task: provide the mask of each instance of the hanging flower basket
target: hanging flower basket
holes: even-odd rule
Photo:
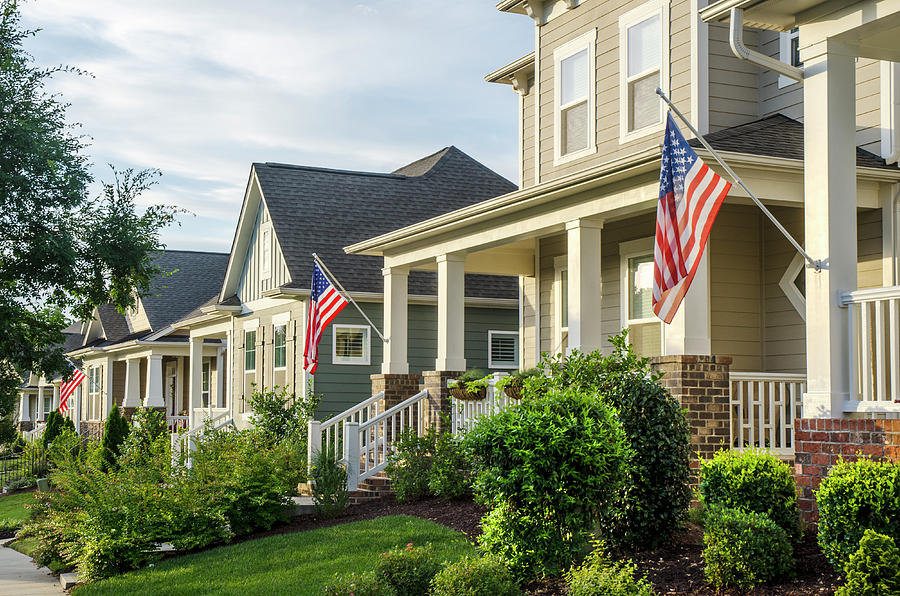
[[[524,386],[522,379],[517,378],[513,378],[503,387],[502,392],[509,398],[515,400],[522,400],[522,393]]]
[[[486,388],[482,387],[475,391],[469,391],[462,382],[450,388],[450,393],[453,398],[464,401],[477,401],[484,400],[486,396]]]

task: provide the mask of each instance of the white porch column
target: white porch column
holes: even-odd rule
[[[52,388],[53,397],[52,398],[52,410],[58,410],[59,408],[60,386],[58,384],[54,384]]]
[[[104,372],[105,376],[103,389],[104,409],[104,418],[108,415],[115,403],[113,392],[114,364],[112,358],[107,358],[104,368]]]
[[[163,382],[162,355],[158,355],[154,354],[147,357],[147,392],[145,402],[145,407],[158,408],[165,408],[165,403],[163,391]]]
[[[126,359],[126,367],[125,390],[123,401],[123,408],[137,408],[141,406],[140,389],[140,360],[135,358]]]
[[[408,355],[408,284],[409,270],[404,267],[384,267],[382,271],[384,282],[384,312],[383,319],[385,336],[389,341],[384,344],[381,373],[386,374],[409,374]]]
[[[225,348],[221,347],[217,349],[216,362],[216,398],[214,407],[224,407],[224,403],[223,399],[224,395],[224,381],[225,377],[224,370],[224,356]]]
[[[602,347],[603,343],[601,327],[601,300],[602,290],[601,267],[601,233],[604,223],[580,219],[567,222],[568,316],[568,353],[576,349],[586,353]]]
[[[437,371],[466,371],[466,363],[464,354],[465,308],[464,300],[465,284],[464,264],[466,255],[458,254],[447,254],[437,256],[438,297],[438,336],[437,357],[435,366]]]
[[[36,421],[42,421],[46,419],[46,415],[44,403],[44,387],[39,385],[38,388],[38,397],[37,412]]]
[[[74,411],[75,417],[74,421],[76,434],[80,434],[81,429],[82,411],[83,388],[88,380],[86,379],[79,384],[70,398],[75,398],[75,409]]]
[[[664,325],[664,355],[711,355],[710,289],[709,256],[711,245],[707,244],[691,285],[670,325]]]
[[[30,421],[30,415],[29,410],[30,400],[28,392],[22,392],[20,399],[20,409],[19,422],[26,422]]]
[[[203,353],[203,337],[191,337],[189,351],[189,415],[191,418],[191,427],[195,426],[195,409],[202,408],[202,375]]]
[[[808,390],[803,399],[803,417],[842,417],[842,404],[849,396],[849,335],[846,309],[839,308],[839,292],[857,289],[857,252],[855,146],[855,58],[829,52],[826,43],[804,49],[805,160],[804,181],[805,247],[812,257],[825,263],[821,272],[806,268],[806,334]]]

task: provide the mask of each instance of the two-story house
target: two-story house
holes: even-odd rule
[[[805,92],[802,77],[802,21],[792,18],[766,25],[764,16],[746,26],[726,22],[732,1],[713,17],[703,0],[502,0],[496,7],[534,29],[534,51],[485,76],[488,82],[510,85],[517,95],[519,190],[346,247],[348,253],[382,257],[394,302],[405,301],[403,273],[409,270],[437,268],[440,311],[437,365],[460,371],[465,360],[460,330],[465,318],[457,285],[466,273],[517,275],[523,302],[520,324],[520,365],[531,366],[546,352],[610,350],[607,338],[625,327],[640,354],[689,363],[695,355],[711,365],[732,359],[730,416],[721,432],[731,445],[760,444],[790,451],[792,421],[800,415],[810,352],[817,354],[809,380],[819,383],[822,361],[845,358],[850,336],[830,333],[831,326],[847,325],[847,315],[819,316],[839,299],[836,288],[821,281],[830,274],[827,263],[841,260],[846,292],[897,284],[897,194],[900,170],[883,158],[896,162],[896,66],[862,55],[849,63],[853,76],[842,78],[855,129],[846,140],[845,217],[828,222],[828,205],[809,200],[817,174],[804,171],[804,136],[829,147],[822,135],[804,131],[804,114],[821,100]],[[818,248],[814,256],[827,264],[819,271],[804,268],[804,261],[738,186],[731,189],[712,230],[706,255],[674,321],[666,326],[651,311],[652,268],[662,133],[667,109],[654,90],[661,88],[800,243]],[[897,329],[896,303],[851,309],[857,329],[855,350],[877,355],[858,366],[854,387],[844,390],[841,407],[853,416],[874,393],[882,405],[900,399],[896,333],[889,335],[886,316]],[[384,372],[404,373],[410,357],[408,346],[392,341],[385,357]],[[732,47],[755,52],[790,68],[763,68],[738,56]],[[815,243],[829,226],[842,229],[843,241],[827,250]],[[691,143],[708,166],[723,171],[695,138]],[[386,329],[392,336],[406,324],[394,316]]]

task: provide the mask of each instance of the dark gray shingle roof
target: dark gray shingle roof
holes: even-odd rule
[[[312,270],[311,253],[316,252],[349,291],[383,292],[382,268],[383,262],[380,257],[348,255],[342,250],[345,246],[513,191],[516,186],[453,146],[387,174],[345,171],[270,163],[257,163],[253,165],[292,279],[291,287],[308,288]],[[467,276],[466,296],[475,297],[515,298],[517,293],[516,279],[491,276]],[[434,273],[411,272],[409,294],[435,295]]]
[[[714,149],[719,150],[799,160],[804,160],[804,132],[802,123],[781,114],[777,114],[745,124],[725,129],[708,134],[704,137]],[[857,147],[857,166],[866,167],[892,169],[896,168],[885,163],[883,159],[872,153]],[[689,144],[694,147],[702,146],[698,139],[690,139]]]
[[[167,250],[156,257],[155,263],[165,271],[174,273],[155,280],[151,285],[151,293],[142,298],[143,306],[153,331],[157,331],[180,319],[208,300],[221,290],[229,255],[225,253]]]

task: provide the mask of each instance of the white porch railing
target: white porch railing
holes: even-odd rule
[[[731,391],[730,406],[730,445],[732,449],[741,450],[747,448],[767,448],[776,455],[794,455],[794,419],[801,416],[802,396],[806,389],[806,376],[801,374],[742,372],[730,372]]]
[[[207,429],[215,431],[220,430],[227,427],[236,428],[233,418],[229,416],[227,411],[203,422],[202,424],[181,432],[174,432],[170,434],[171,442],[171,453],[173,460],[179,459],[183,454],[186,456],[185,463],[190,468],[191,462],[191,458],[190,454],[196,447],[196,441]]]
[[[345,422],[353,422],[360,424],[377,416],[385,392],[380,392],[323,422],[315,420],[308,420],[308,465],[311,466],[315,456],[324,447],[332,450],[334,454],[342,453],[344,441],[342,434]]]
[[[877,409],[881,407],[896,408],[894,403],[900,401],[900,286],[894,286],[847,292],[842,295],[842,303],[847,309],[850,342],[849,349],[849,369],[850,403],[846,409],[854,410]]]
[[[479,417],[496,413],[511,405],[517,404],[518,400],[509,397],[501,390],[496,390],[496,384],[498,380],[506,375],[506,373],[494,373],[486,390],[486,397],[482,400],[462,400],[451,398],[451,426],[453,434],[463,434],[471,429]]]
[[[190,416],[175,416],[167,415],[166,420],[168,427],[170,433],[179,433],[188,430],[190,427]]]

